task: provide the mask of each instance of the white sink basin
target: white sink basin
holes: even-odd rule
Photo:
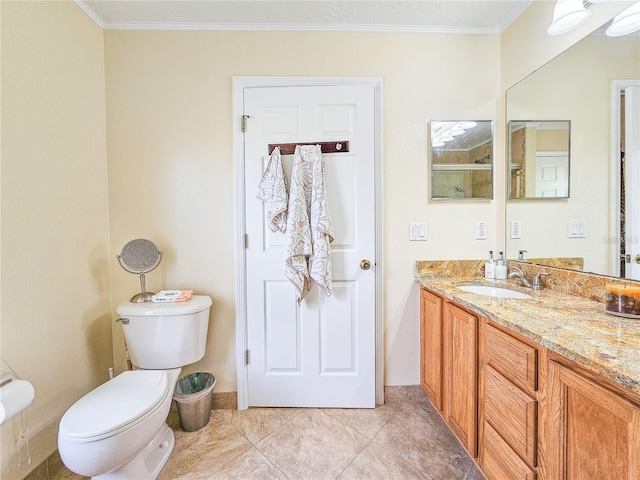
[[[489,286],[487,285],[463,285],[455,287],[461,290],[471,293],[497,298],[514,299],[529,299],[534,297],[527,294],[505,288]]]

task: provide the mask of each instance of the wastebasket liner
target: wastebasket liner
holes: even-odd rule
[[[196,402],[209,394],[214,387],[216,382],[215,376],[209,373],[202,373],[194,373],[181,378],[177,383],[174,392],[173,399],[180,403],[186,404]]]

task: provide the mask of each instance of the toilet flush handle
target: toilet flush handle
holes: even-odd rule
[[[124,325],[128,325],[129,323],[129,319],[127,318],[120,318],[116,320],[116,324],[117,322],[121,322]]]

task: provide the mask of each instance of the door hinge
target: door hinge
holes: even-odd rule
[[[246,350],[245,351],[245,365],[249,365],[250,363],[250,350],[248,349]]]
[[[242,132],[246,132],[247,128],[247,119],[250,118],[248,115],[242,115],[241,120],[241,130]]]
[[[248,247],[248,234],[245,234],[244,237],[244,248],[247,249]]]

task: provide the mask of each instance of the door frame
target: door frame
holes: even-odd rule
[[[640,87],[640,79],[625,79],[623,80],[612,80],[611,85],[611,135],[610,156],[611,160],[610,191],[615,193],[615,198],[610,203],[611,213],[610,217],[613,221],[609,228],[610,250],[610,261],[613,268],[611,272],[613,276],[620,276],[620,233],[621,235],[620,222],[621,218],[620,211],[620,184],[621,180],[619,159],[620,155],[620,143],[621,139],[620,118],[621,113],[620,102],[620,98],[622,91],[629,87]]]
[[[245,242],[245,195],[244,174],[245,166],[244,135],[242,129],[242,117],[244,113],[244,103],[243,92],[244,88],[349,85],[370,85],[374,87],[374,199],[375,221],[375,344],[375,388],[376,404],[384,404],[384,394],[383,291],[383,250],[382,246],[383,234],[383,215],[382,190],[383,186],[382,163],[382,79],[374,77],[293,77],[263,76],[233,76],[232,80],[233,112],[232,116],[234,161],[235,211],[236,334],[237,402],[237,409],[243,410],[248,408],[248,367],[246,363],[247,339],[247,300]]]

